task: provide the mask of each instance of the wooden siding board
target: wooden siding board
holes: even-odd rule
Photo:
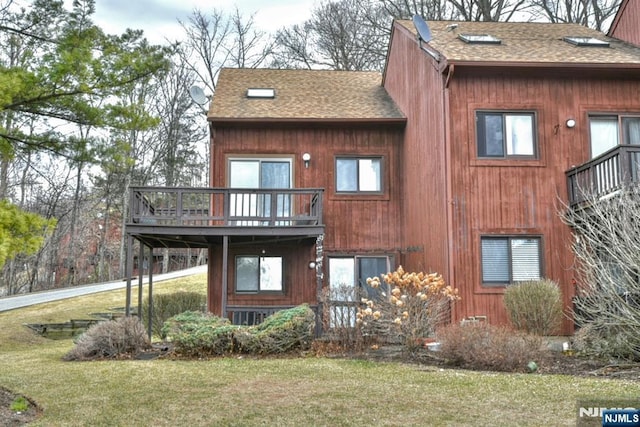
[[[488,315],[491,321],[506,321],[506,314],[501,304],[501,289],[487,289],[480,286],[479,236],[484,233],[503,232],[538,234],[543,236],[545,275],[557,281],[562,287],[565,306],[570,308],[573,291],[573,257],[569,249],[571,238],[570,230],[561,221],[558,214],[562,201],[567,198],[565,171],[573,165],[582,163],[588,159],[588,111],[619,111],[633,109],[640,113],[640,101],[637,96],[640,86],[637,80],[596,79],[575,77],[571,79],[544,75],[538,77],[498,76],[504,83],[501,87],[486,76],[480,78],[464,75],[454,76],[450,86],[451,116],[468,118],[465,125],[452,119],[451,142],[467,140],[468,144],[458,144],[459,150],[452,150],[453,238],[456,242],[453,261],[456,284],[466,284],[460,288],[463,299],[456,313],[460,316]],[[539,164],[524,166],[517,161],[502,161],[503,166],[483,165],[476,161],[474,110],[483,103],[487,108],[514,109],[518,104],[536,106],[538,124]],[[579,124],[573,129],[565,128],[567,118],[575,118]],[[572,329],[569,321],[564,324],[566,333]],[[492,94],[495,90],[503,93]]]
[[[228,187],[227,172],[228,156],[243,155],[258,157],[274,155],[293,157],[293,179],[295,188],[324,188],[323,214],[326,233],[324,241],[324,254],[332,252],[351,253],[373,252],[395,254],[400,246],[400,237],[398,216],[401,204],[401,193],[399,153],[402,143],[402,129],[395,126],[360,126],[356,128],[344,126],[326,128],[301,126],[295,127],[252,128],[240,127],[226,127],[216,128],[212,148],[211,185],[215,187]],[[299,253],[293,251],[287,264],[288,281],[296,283],[294,288],[288,288],[285,295],[236,295],[233,291],[233,253],[230,253],[229,268],[228,304],[233,305],[294,305],[304,302],[315,304],[317,297],[316,282],[314,272],[308,269],[308,262],[316,257],[312,245],[307,252],[305,248]],[[380,196],[359,195],[347,197],[335,194],[334,158],[337,154],[356,155],[384,155],[384,177],[385,193]],[[219,309],[221,276],[215,271],[209,278],[209,307]],[[221,250],[213,249],[213,263],[221,269]],[[304,167],[301,157],[306,151],[312,155],[309,168]]]
[[[446,174],[448,169],[446,161],[444,102],[444,77],[437,69],[438,65],[428,55],[421,51],[415,38],[396,28],[396,35],[392,37],[384,83],[386,89],[406,116],[408,125],[406,129],[402,155],[403,194],[404,202],[402,218],[403,250],[402,262],[406,270],[438,271],[451,283],[448,260],[449,242]]]
[[[609,35],[636,45],[640,45],[640,1],[636,0],[629,0],[622,2],[612,28]]]

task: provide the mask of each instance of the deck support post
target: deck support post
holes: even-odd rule
[[[142,321],[142,310],[143,288],[144,264],[144,245],[141,241],[139,245],[138,268],[138,304],[137,315],[139,320]]]
[[[129,234],[127,234],[125,265],[126,289],[126,294],[125,315],[130,317],[131,313],[131,300],[132,284],[133,258],[133,237]]]
[[[221,287],[222,291],[221,300],[221,311],[222,317],[228,317],[227,308],[228,270],[228,258],[229,236],[224,234],[223,238],[222,257],[222,282]]]
[[[153,264],[154,260],[153,255],[153,247],[149,246],[149,252],[148,273],[148,292],[149,296],[148,317],[148,336],[150,340],[152,336],[153,302]]]

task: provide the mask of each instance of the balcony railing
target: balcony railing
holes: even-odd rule
[[[322,225],[322,189],[249,189],[158,187],[131,187],[130,192],[130,212],[128,224],[182,227],[227,227],[240,226],[271,227],[310,226]]]
[[[573,168],[566,172],[568,184],[568,193],[570,206],[578,205],[595,197],[604,197],[617,191],[625,185],[640,182],[640,145],[619,145],[586,163]]]

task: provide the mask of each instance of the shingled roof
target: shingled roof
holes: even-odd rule
[[[627,67],[640,67],[640,48],[610,37],[598,31],[576,24],[570,24],[523,22],[474,22],[452,21],[426,21],[433,37],[428,46],[440,54],[450,63],[487,64],[508,63],[516,65],[569,66],[585,65]],[[490,35],[500,40],[500,44],[467,43],[459,38],[459,34]],[[564,41],[565,37],[593,38],[609,43],[609,47],[578,46]],[[417,36],[417,32],[412,20],[398,20],[397,23]]]
[[[365,72],[318,70],[237,69],[223,68],[219,75],[216,89],[208,114],[208,119],[213,122],[304,121],[376,121],[404,123],[405,118],[381,84],[381,74],[376,72]],[[246,95],[249,88],[274,89],[275,96],[271,98],[251,98]]]

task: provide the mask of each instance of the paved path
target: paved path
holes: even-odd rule
[[[0,312],[19,308],[41,303],[59,300],[84,295],[124,288],[126,288],[126,280],[115,281],[51,290],[5,297],[0,298]],[[153,274],[153,282],[156,283],[162,281],[195,274],[205,273],[207,270],[207,265],[196,267],[164,274]],[[132,280],[132,285],[137,287],[138,279]],[[148,277],[144,277],[143,283],[148,283]]]

